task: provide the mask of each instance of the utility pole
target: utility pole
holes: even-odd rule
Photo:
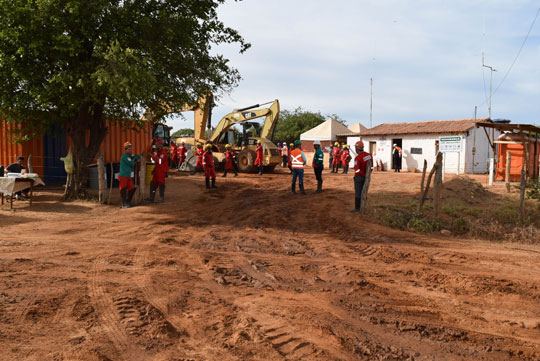
[[[370,130],[373,126],[372,125],[373,105],[373,77],[371,77],[370,80]]]
[[[493,144],[492,151],[492,157],[490,158],[489,169],[489,176],[488,185],[491,186],[493,185],[494,172],[495,164],[495,157],[494,134],[494,128],[492,128],[491,133],[491,144]],[[490,89],[488,109],[489,117],[491,121],[492,99],[492,81],[493,73],[497,70],[490,66],[484,64],[484,53],[482,53],[482,66],[490,69]]]
[[[490,69],[490,88],[489,101],[488,108],[489,118],[491,119],[492,99],[492,82],[493,72],[494,72],[498,71],[491,66],[485,65],[484,60],[484,53],[482,53],[482,66],[487,68]]]

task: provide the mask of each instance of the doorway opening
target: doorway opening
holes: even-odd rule
[[[395,138],[397,139],[392,139],[392,168],[396,171],[400,171],[402,167],[402,139],[400,138]],[[399,146],[399,151],[396,152],[394,146],[395,144],[398,148]]]

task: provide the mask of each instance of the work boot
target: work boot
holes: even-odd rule
[[[237,177],[238,175],[238,173],[235,169],[235,173],[234,177]]]
[[[306,195],[307,193],[305,192],[303,184],[299,184],[300,192],[302,195]]]
[[[211,183],[211,185],[212,183],[211,188],[217,188],[217,186],[215,184],[216,179],[214,178],[212,178]]]
[[[162,203],[164,202],[165,186],[165,184],[161,184],[160,182],[159,187],[160,199],[156,202]]]
[[[297,185],[293,183],[291,187],[291,190],[292,194],[296,194],[296,189],[295,191],[296,186]]]
[[[259,166],[259,170],[258,174],[260,177],[263,173],[263,171],[262,166]]]
[[[150,202],[154,202],[155,197],[156,189],[154,182],[151,182],[150,185],[150,193],[149,198],[146,198],[145,200]]]
[[[228,170],[225,170],[223,175],[222,176],[222,177],[226,177],[227,175]]]
[[[127,200],[127,189],[123,189],[120,191],[121,199],[121,208],[127,208],[128,203]]]
[[[206,184],[206,188],[209,189],[210,189],[210,181],[209,177],[206,177],[205,180]]]
[[[355,208],[350,211],[351,213],[355,213],[360,212],[360,210],[361,198],[355,198]]]
[[[127,205],[131,207],[133,207],[133,204],[131,202],[136,190],[135,188],[131,190],[130,190],[127,195]]]
[[[317,189],[314,193],[321,193],[322,191],[322,183],[323,182],[319,181],[318,180]]]

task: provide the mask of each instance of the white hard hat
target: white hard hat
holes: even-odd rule
[[[320,146],[321,145],[320,140],[315,140],[313,144],[315,145],[319,145]]]

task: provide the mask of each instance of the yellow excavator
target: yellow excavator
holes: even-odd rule
[[[191,143],[192,147],[188,152],[184,164],[180,167],[180,171],[195,171],[196,157],[193,145],[199,142],[212,144],[212,150],[214,154],[214,161],[218,169],[223,167],[225,162],[225,145],[230,144],[232,149],[237,155],[238,170],[242,172],[252,172],[256,171],[253,164],[256,157],[255,146],[260,139],[264,149],[263,163],[266,170],[273,170],[281,161],[278,149],[271,139],[279,117],[279,103],[277,99],[271,102],[254,105],[233,111],[222,118],[213,131],[211,131],[211,110],[212,98],[211,96],[199,102],[199,106],[194,109],[195,113],[194,139]],[[263,124],[251,121],[265,116]],[[206,125],[208,129],[205,134]]]

